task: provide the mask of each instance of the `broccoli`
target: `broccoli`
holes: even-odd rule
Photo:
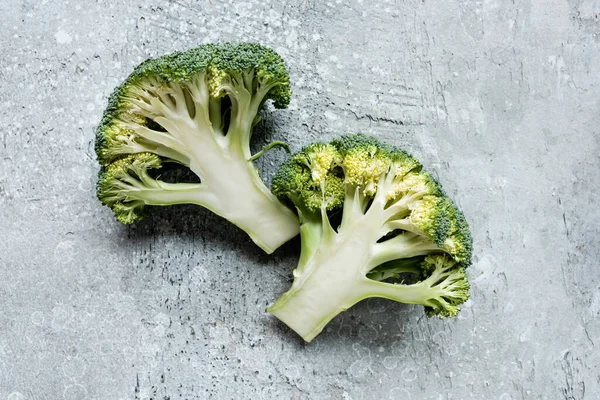
[[[321,332],[325,325],[338,314],[365,298],[379,297],[406,303],[423,305],[428,316],[450,317],[458,314],[460,305],[469,298],[469,285],[465,270],[471,261],[472,241],[467,223],[462,213],[446,195],[437,180],[423,168],[419,161],[404,151],[394,148],[366,135],[356,134],[342,137],[328,144],[318,143],[307,146],[282,165],[272,181],[272,192],[297,210],[300,220],[301,252],[292,287],[267,310],[309,342]]]
[[[96,193],[102,202],[113,210],[118,221],[128,224],[145,218],[148,207],[188,203],[202,206],[225,218],[247,232],[254,242],[269,254],[298,233],[299,226],[297,216],[273,195],[260,178],[252,162],[273,146],[288,146],[280,142],[273,142],[252,156],[250,149],[250,140],[253,128],[260,119],[259,110],[269,98],[277,109],[288,106],[291,93],[288,74],[283,61],[277,53],[259,44],[210,44],[143,62],[112,94],[96,134],[96,153],[101,166]],[[167,163],[189,168],[199,179],[200,183],[170,183],[160,179]]]

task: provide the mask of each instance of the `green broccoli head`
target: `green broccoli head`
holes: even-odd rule
[[[328,144],[316,143],[308,146],[285,162],[273,178],[272,187],[273,193],[284,201],[289,201],[304,212],[319,213],[323,206],[328,211],[340,208],[344,199],[344,180],[339,166],[340,156],[335,147]]]
[[[420,283],[426,285],[435,294],[429,296],[424,305],[426,314],[430,317],[434,316],[443,317],[453,317],[457,315],[460,310],[459,306],[468,300],[470,285],[467,277],[464,268],[458,264],[450,257],[446,255],[431,255],[424,258],[420,266],[422,273],[423,281]]]
[[[157,170],[161,168],[161,163],[160,158],[153,154],[149,153],[141,153],[124,157],[101,169],[97,185],[97,195],[101,202],[113,210],[117,219],[122,223],[129,224],[144,218],[146,215],[144,202],[135,196],[135,191],[140,191],[146,188],[157,188],[156,180],[150,176],[150,170]]]
[[[443,247],[453,258],[455,260],[465,266],[465,267],[471,264],[473,240],[470,231],[468,223],[463,213],[454,203],[450,201],[451,205],[449,208],[449,226],[447,236],[443,243]]]
[[[133,145],[136,139],[135,133],[126,127],[120,125],[116,120],[111,120],[102,127],[101,134],[98,130],[98,137],[96,141],[96,154],[101,165],[109,165],[110,163],[124,154],[131,153],[128,148],[128,147]]]
[[[296,234],[299,230],[296,216],[272,195],[259,177],[253,161],[269,149],[282,143],[270,144],[253,156],[250,150],[250,141],[254,125],[260,120],[259,112],[266,100],[272,100],[276,108],[285,108],[289,103],[291,93],[289,79],[283,60],[272,50],[253,43],[210,44],[145,61],[113,92],[96,133],[95,147],[98,159],[103,168],[100,178],[98,196],[115,211],[118,221],[129,223],[143,218],[145,206],[191,203],[206,207],[245,230],[258,245],[269,253]],[[108,196],[106,189],[107,171],[113,171],[140,158],[133,155],[151,154],[162,163],[175,163],[192,171],[202,183],[195,186],[185,182],[170,185],[155,179],[153,190],[115,186]],[[121,203],[110,203],[115,196],[123,198]]]
[[[219,108],[214,101],[227,95],[234,97],[243,91],[247,96],[239,100],[250,105],[253,95],[259,95],[258,107],[271,98],[276,108],[285,108],[289,104],[291,93],[289,78],[284,61],[276,52],[260,45],[251,43],[205,44],[197,48],[148,60],[139,65],[121,86],[116,88],[110,97],[101,122],[96,132],[96,152],[102,165],[106,165],[119,156],[130,153],[141,152],[143,146],[131,146],[132,141],[142,142],[147,146],[163,146],[173,151],[173,141],[169,141],[168,135],[157,135],[153,131],[166,131],[155,119],[168,117],[168,108],[176,108],[177,97],[181,97],[182,109],[195,108],[191,113],[210,113],[211,101],[213,109]],[[217,126],[223,125],[222,121],[211,121]],[[255,122],[256,114],[255,110],[250,122]],[[219,113],[226,114],[229,109],[222,109]],[[136,128],[135,135],[131,135],[132,126]],[[214,112],[210,116],[224,117]],[[192,107],[194,100],[199,103]],[[205,109],[199,109],[201,104]]]
[[[400,200],[407,204],[413,200],[417,200],[425,196],[429,196],[444,197],[444,192],[441,186],[431,174],[422,170],[420,166],[407,172],[403,172],[412,166],[412,163],[407,166],[399,163],[394,163],[394,171],[390,171],[390,175],[393,174],[388,180],[389,184],[386,185],[386,200],[391,201]]]
[[[450,224],[450,212],[449,208],[451,205],[447,199],[429,195],[409,205],[410,213],[408,217],[409,221],[426,236],[439,246],[442,247],[448,235]]]
[[[392,160],[392,156],[394,149],[381,143],[373,138],[362,134],[346,135],[332,143],[338,150],[342,156],[342,164],[344,171],[345,179],[347,184],[361,188],[363,194],[367,197],[373,197],[377,190],[377,186],[381,177],[389,171]]]
[[[173,132],[169,132],[152,118],[161,116],[161,109],[175,104],[178,96],[182,96],[184,105],[191,101],[190,87],[195,86],[206,86],[217,85],[232,75],[234,79],[244,73],[256,74],[257,78],[253,85],[257,87],[263,85],[271,87],[263,100],[272,99],[284,108],[288,104],[290,93],[289,79],[283,60],[272,50],[253,43],[226,43],[222,44],[206,44],[190,50],[178,52],[145,61],[138,66],[123,83],[113,91],[96,132],[96,152],[102,165],[107,165],[118,157],[132,153],[143,152],[141,148],[136,151],[132,150],[130,144],[134,141],[141,141],[147,146],[159,147],[166,140],[165,147],[177,143],[177,138],[173,138]],[[209,70],[219,70],[219,77],[213,76]],[[144,103],[145,109],[140,109],[140,103]],[[193,110],[205,112],[210,110]],[[220,94],[214,97],[224,97]],[[154,107],[154,112],[148,111]],[[230,111],[222,110],[224,114]]]
[[[210,80],[211,96],[217,98],[234,91],[235,87],[250,82],[248,90],[257,90],[261,88],[269,93],[265,99],[272,99],[276,108],[284,108],[288,106],[291,95],[289,76],[284,62],[280,56],[271,49],[252,43],[226,44],[218,46],[210,63]],[[258,86],[253,88],[252,84]]]
[[[293,286],[268,310],[309,341],[318,334],[329,320],[358,301],[370,297],[381,297],[401,302],[423,305],[428,316],[452,317],[458,313],[460,305],[468,299],[469,284],[464,268],[471,261],[472,241],[464,215],[449,198],[437,180],[411,155],[366,135],[356,134],[341,137],[330,144],[315,144],[307,147],[297,154],[280,169],[273,183],[273,192],[293,202],[301,213],[307,208],[313,210],[321,206],[325,198],[335,198],[327,210],[336,211],[341,208],[341,223],[334,229],[329,219],[334,215],[323,212],[301,220],[302,250]],[[315,223],[315,215],[322,220],[320,224]]]
[[[118,128],[120,122],[130,122],[144,126],[148,125],[150,121],[145,117],[135,112],[137,107],[131,103],[131,99],[143,92],[165,88],[165,84],[169,82],[191,82],[196,75],[204,73],[208,67],[216,46],[211,44],[207,44],[194,49],[183,52],[178,52],[153,59],[149,59],[140,64],[129,76],[126,80],[113,91],[109,98],[108,104],[103,114],[101,122],[96,131],[96,151],[100,162],[104,165],[113,160],[110,138],[115,136],[114,130]]]

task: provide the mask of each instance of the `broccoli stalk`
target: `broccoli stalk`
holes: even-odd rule
[[[274,100],[275,107],[284,108],[290,101],[289,79],[283,61],[275,52],[255,44],[204,45],[196,49],[161,57],[141,64],[112,95],[97,133],[96,148],[99,161],[103,166],[98,183],[98,196],[103,203],[112,208],[119,222],[131,223],[146,217],[146,206],[161,206],[177,204],[196,204],[207,208],[245,230],[254,242],[269,254],[298,233],[298,218],[275,197],[263,183],[252,162],[266,151],[282,142],[273,142],[255,155],[251,154],[250,143],[253,127],[259,120],[259,110],[268,99]],[[160,169],[164,163],[176,163],[188,168],[199,178],[200,183],[167,183],[160,180]]]
[[[428,315],[455,316],[459,310],[458,305],[467,300],[469,285],[463,268],[470,262],[471,240],[467,225],[462,214],[444,194],[438,184],[415,159],[402,151],[391,148],[364,135],[348,135],[328,145],[318,144],[309,146],[284,164],[273,181],[273,192],[296,207],[300,216],[302,245],[300,261],[294,273],[294,281],[290,289],[267,310],[309,342],[338,314],[365,298],[379,297],[405,303],[424,305]],[[336,230],[331,225],[341,207],[341,224]]]

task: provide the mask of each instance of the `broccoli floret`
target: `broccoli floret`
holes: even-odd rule
[[[266,151],[277,145],[288,147],[280,142],[273,142],[253,156],[250,150],[250,141],[254,125],[259,121],[259,110],[270,98],[276,108],[286,108],[291,94],[288,74],[283,61],[274,51],[256,44],[241,44],[212,44],[146,61],[139,66],[111,96],[96,135],[96,153],[101,166],[97,193],[100,200],[112,209],[120,222],[131,223],[144,218],[149,206],[189,203],[205,207],[228,220],[247,232],[255,243],[269,253],[297,234],[299,230],[297,216],[276,198],[263,183],[252,162]],[[158,179],[164,163],[175,163],[188,168],[199,178],[200,183],[166,183]]]
[[[272,192],[283,201],[296,208],[300,216],[302,248],[299,264],[294,273],[294,281],[290,289],[267,310],[309,342],[338,314],[366,297],[381,297],[405,303],[424,305],[427,316],[449,317],[458,314],[460,305],[468,299],[469,284],[465,271],[471,260],[472,242],[467,223],[462,213],[443,191],[440,185],[415,158],[404,151],[394,148],[366,135],[358,134],[345,136],[328,144],[312,144],[292,157],[280,169],[273,180]]]

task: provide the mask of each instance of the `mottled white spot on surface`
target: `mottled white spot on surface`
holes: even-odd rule
[[[138,396],[142,399],[150,399],[152,398],[151,389],[150,387],[144,387],[139,390],[139,392]]]
[[[94,95],[94,103],[98,105],[104,106],[106,105],[106,101],[105,97],[102,93],[98,93]]]
[[[73,241],[67,240],[58,243],[55,248],[54,253],[54,263],[58,265],[67,265],[73,262],[75,258],[76,251],[76,243]]]
[[[338,118],[338,116],[334,112],[330,110],[326,110],[324,113],[325,117],[330,120],[333,121],[337,120]]]
[[[519,342],[522,343],[529,341],[531,334],[532,327],[530,325],[529,327],[519,335]]]
[[[123,356],[126,360],[130,360],[134,358],[137,354],[137,353],[136,349],[130,346],[127,346],[122,349],[122,352]]]
[[[59,30],[54,36],[57,43],[60,44],[68,44],[72,42],[72,38],[69,33],[63,30]]]
[[[342,399],[345,400],[354,400],[354,399],[347,391],[343,391],[342,395]]]
[[[458,354],[458,346],[457,346],[453,344],[448,344],[450,345],[446,345],[445,350],[446,354],[450,355],[451,356]]]
[[[230,342],[231,338],[230,337],[230,333],[226,326],[219,325],[210,328],[210,335],[213,341],[217,345],[225,345]]]
[[[417,374],[415,369],[411,368],[407,368],[402,371],[401,376],[405,381],[413,381],[417,378]]]
[[[154,324],[155,322],[155,327],[153,328],[153,332],[155,336],[161,337],[165,335],[167,329],[171,322],[171,320],[168,315],[167,315],[163,313],[158,313],[153,319]]]
[[[207,279],[209,275],[207,269],[201,264],[199,264],[191,270],[189,274],[189,279],[191,284],[196,285],[202,285]]]
[[[52,327],[56,329],[62,329],[67,327],[70,320],[70,316],[68,312],[62,307],[55,307],[52,311],[53,317],[51,323]]]
[[[119,314],[123,315],[127,315],[131,316],[131,313],[135,311],[136,307],[135,300],[132,296],[116,294],[112,300],[113,307]]]
[[[350,376],[357,377],[361,377],[365,375],[369,371],[369,367],[370,363],[366,361],[362,360],[358,360],[354,362],[353,362],[348,369],[347,372]]]
[[[81,359],[77,358],[67,358],[63,363],[63,371],[66,376],[72,378],[76,378],[80,377],[84,375],[86,370],[86,365]]]
[[[45,318],[43,313],[39,311],[36,311],[32,313],[31,317],[31,321],[34,325],[39,326],[43,325],[45,321]]]
[[[394,369],[397,367],[399,360],[399,358],[397,357],[389,356],[384,358],[383,363],[384,367],[389,370]]]
[[[8,395],[8,400],[25,400],[25,396],[22,393],[18,392],[13,392]]]
[[[298,35],[296,31],[295,30],[291,30],[288,34],[286,40],[286,45],[291,48],[296,47],[297,47],[298,41]]]

